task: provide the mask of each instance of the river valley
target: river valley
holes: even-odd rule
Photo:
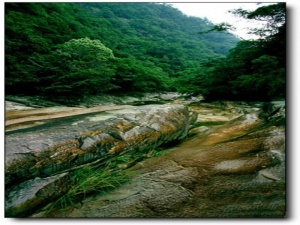
[[[34,217],[117,218],[121,217],[132,218],[283,218],[286,214],[285,139],[285,109],[284,102],[275,102],[267,107],[263,103],[223,102],[204,103],[200,101],[188,102],[176,98],[163,105],[135,106],[128,104],[118,105],[78,106],[74,107],[56,106],[37,108],[27,106],[9,101],[6,102],[6,173],[7,186],[6,195],[6,213],[8,217]],[[49,202],[43,202],[39,199],[32,200],[28,198],[24,200],[24,192],[16,191],[16,187],[21,188],[34,177],[46,182],[49,168],[45,166],[59,161],[44,162],[40,152],[41,146],[49,146],[42,152],[49,151],[54,159],[56,153],[47,149],[57,142],[71,138],[84,128],[108,121],[118,120],[122,114],[122,121],[115,124],[109,124],[110,128],[117,126],[119,134],[126,141],[125,152],[132,151],[128,143],[137,144],[139,150],[146,151],[147,147],[161,150],[160,154],[150,154],[124,168],[130,175],[128,181],[108,192],[96,192],[62,208],[56,207],[49,210],[49,205],[53,199],[47,198]],[[28,165],[28,171],[33,171],[32,175],[10,172],[10,168],[16,168],[13,163],[15,159],[22,160],[33,160],[32,164]],[[73,152],[86,149],[104,136],[103,132],[83,137],[83,142]],[[144,132],[146,125],[156,130],[147,130],[144,136],[129,136],[129,132],[133,134]],[[108,151],[115,147],[122,148],[122,140],[118,142],[114,139]],[[28,149],[19,159],[15,157],[21,153],[17,146],[24,146]],[[66,169],[60,167],[59,170],[50,169],[56,175],[62,176]],[[33,206],[40,201],[31,211],[22,209],[28,202]],[[79,164],[78,157],[84,153],[79,152],[77,156],[66,159]],[[111,131],[102,126],[98,129],[114,137]],[[49,134],[47,130],[57,129],[59,137],[51,138],[56,132]],[[143,119],[139,120],[139,114],[134,114],[138,109],[143,113]],[[40,137],[27,144],[28,137]],[[25,182],[20,183],[14,178],[16,175]],[[70,133],[65,134],[66,130],[64,126],[70,126]],[[61,186],[56,183],[54,187],[60,190]],[[31,170],[39,165],[43,165],[37,170]],[[185,125],[178,120],[186,121],[190,121]],[[40,192],[28,193],[37,196]],[[68,182],[66,179],[59,182]],[[88,163],[92,162],[90,157]],[[165,116],[165,120],[160,120]]]

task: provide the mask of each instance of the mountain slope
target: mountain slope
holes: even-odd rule
[[[72,96],[76,91],[76,97],[104,92],[108,92],[172,90],[172,78],[180,76],[180,72],[190,68],[195,68],[202,62],[214,57],[226,55],[231,48],[238,42],[237,38],[227,33],[211,33],[200,36],[199,32],[207,30],[214,25],[207,20],[193,17],[189,17],[167,4],[147,3],[5,3],[5,32],[6,92],[12,94],[24,94],[45,95],[52,98],[59,96]],[[73,42],[82,45],[83,41],[87,46],[82,47],[87,49],[95,45],[112,50],[113,56],[107,61],[99,61],[97,66],[92,66],[90,61],[79,61],[78,59],[92,60],[87,57],[72,58],[77,48],[66,50],[66,46]],[[105,77],[104,84],[99,85],[99,81]],[[98,65],[103,64],[101,68]]]
[[[209,30],[213,25],[209,20],[193,17],[189,17],[183,14],[178,10],[166,4],[144,3],[89,3],[87,4],[81,4],[81,6],[99,18],[104,18],[110,23],[112,30],[108,33],[108,37],[104,35],[106,30],[101,31],[101,40],[108,46],[113,49],[115,53],[132,55],[139,59],[152,61],[167,62],[173,66],[179,63],[181,69],[185,66],[184,63],[204,61],[209,57],[224,55],[237,43],[238,39],[232,35],[225,33],[216,33],[204,35],[197,34],[201,31]],[[109,38],[111,34],[113,38]]]

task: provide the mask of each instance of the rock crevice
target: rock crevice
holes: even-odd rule
[[[103,159],[103,160],[126,151],[139,152],[154,149],[164,144],[177,140],[183,139],[187,134],[190,123],[189,112],[186,106],[180,105],[148,105],[144,106],[129,107],[125,109],[108,111],[104,113],[97,113],[66,118],[47,123],[47,126],[42,126],[22,132],[12,133],[6,136],[6,158],[5,173],[7,192],[6,205],[6,216],[12,217],[22,215],[27,212],[33,202],[37,205],[50,200],[48,196],[42,197],[43,201],[34,200],[41,196],[31,195],[21,201],[15,201],[12,194],[18,195],[16,189],[19,189],[19,193],[29,191],[30,192],[36,178],[43,179],[59,174],[62,174],[79,166]],[[12,210],[18,206],[18,210]],[[44,188],[41,184],[39,187]]]

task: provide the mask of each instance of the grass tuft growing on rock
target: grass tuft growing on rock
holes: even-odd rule
[[[89,166],[83,167],[74,171],[70,174],[72,177],[72,181],[74,185],[68,192],[59,198],[55,201],[51,203],[42,210],[42,217],[53,217],[56,213],[60,214],[66,212],[70,206],[74,207],[76,203],[81,202],[89,196],[93,194],[104,194],[109,192],[119,187],[125,183],[129,180],[130,174],[126,169],[134,165],[145,158],[157,157],[163,155],[168,152],[163,149],[152,149],[147,152],[128,152],[125,154],[116,156],[109,159],[103,164],[99,166]]]
[[[72,175],[72,179],[75,184],[67,193],[46,207],[44,217],[49,217],[58,210],[62,211],[66,210],[70,206],[74,206],[75,203],[83,201],[84,199],[92,194],[101,193],[106,193],[120,186],[126,182],[129,178],[128,173],[122,170],[113,170],[107,167],[108,168],[93,169],[95,168],[88,166],[90,167],[84,167],[73,172]]]

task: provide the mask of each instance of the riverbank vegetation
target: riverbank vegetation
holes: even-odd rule
[[[285,98],[285,72],[286,42],[285,3],[279,3],[261,7],[252,12],[239,9],[232,12],[238,16],[251,20],[266,20],[266,27],[250,31],[260,36],[257,40],[242,40],[229,33],[224,27],[215,25],[205,18],[188,17],[168,4],[144,3],[5,3],[5,94],[43,96],[52,100],[78,98],[104,93],[112,94],[121,93],[136,93],[158,91],[175,91],[193,94],[202,94],[206,100],[234,100],[263,101],[281,98]]]

